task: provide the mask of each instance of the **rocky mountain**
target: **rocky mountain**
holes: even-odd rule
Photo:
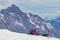
[[[14,32],[23,33],[29,33],[32,28],[37,28],[37,31],[38,29],[40,33],[44,34],[48,34],[49,30],[51,30],[51,36],[53,36],[59,38],[60,38],[60,34],[51,24],[47,22],[39,16],[38,15],[34,15],[31,13],[25,13],[18,8],[20,7],[18,7],[14,4],[12,4],[11,7],[5,8],[7,9],[2,9],[0,12],[0,29],[7,29]]]

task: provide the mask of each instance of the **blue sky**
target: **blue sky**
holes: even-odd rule
[[[16,4],[23,12],[36,14],[42,17],[42,18],[46,18],[47,17],[51,19],[51,18],[55,18],[56,16],[60,15],[60,0],[0,0],[0,10],[8,7],[9,6],[13,5],[11,4]]]

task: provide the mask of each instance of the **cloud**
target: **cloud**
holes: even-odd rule
[[[8,7],[4,5],[0,5],[0,12],[3,8],[4,9]]]
[[[0,10],[8,7],[9,6],[11,6],[13,4],[19,4],[23,1],[19,0],[0,0]]]
[[[56,11],[57,14],[60,14],[60,11]]]
[[[56,17],[60,15],[60,14],[54,13],[42,13],[44,14],[39,14],[42,18],[50,20],[51,19],[56,19]]]
[[[35,14],[37,14],[45,18],[45,17],[49,17],[48,16],[52,18],[53,17],[58,16],[56,15],[60,15],[60,11],[56,11],[60,9],[58,8],[53,8],[56,7],[60,7],[60,0],[0,0],[0,10],[6,8],[12,4],[15,4],[19,6],[23,11],[27,12],[31,12]],[[42,12],[43,12],[43,13],[42,14]]]
[[[59,6],[60,8],[60,0],[31,0],[31,3],[34,3],[36,5],[40,5],[48,7],[58,7]]]
[[[0,4],[4,5],[5,6],[13,4],[18,4],[16,5],[20,4],[21,6],[21,4],[29,6],[34,7],[47,6],[60,6],[60,0],[0,0]]]

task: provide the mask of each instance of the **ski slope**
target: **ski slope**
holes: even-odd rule
[[[49,37],[51,38],[47,37],[37,36],[24,34],[12,32],[7,30],[1,30],[0,28],[0,40],[60,40],[60,39],[56,38],[51,37],[53,38]]]

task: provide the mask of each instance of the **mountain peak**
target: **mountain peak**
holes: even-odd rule
[[[12,6],[17,6],[14,4],[12,4]]]
[[[21,15],[25,13],[24,12],[20,10],[20,8],[14,4],[12,4],[10,8],[12,9],[10,10],[14,13],[17,13]]]
[[[19,8],[14,4],[12,4],[11,7],[14,8]]]
[[[11,7],[5,8],[7,9],[2,9],[1,12],[2,13],[6,14],[5,13],[5,12],[8,13],[13,13],[17,15],[21,15],[21,17],[24,13],[25,12],[21,11],[19,7],[14,4],[12,4]]]

